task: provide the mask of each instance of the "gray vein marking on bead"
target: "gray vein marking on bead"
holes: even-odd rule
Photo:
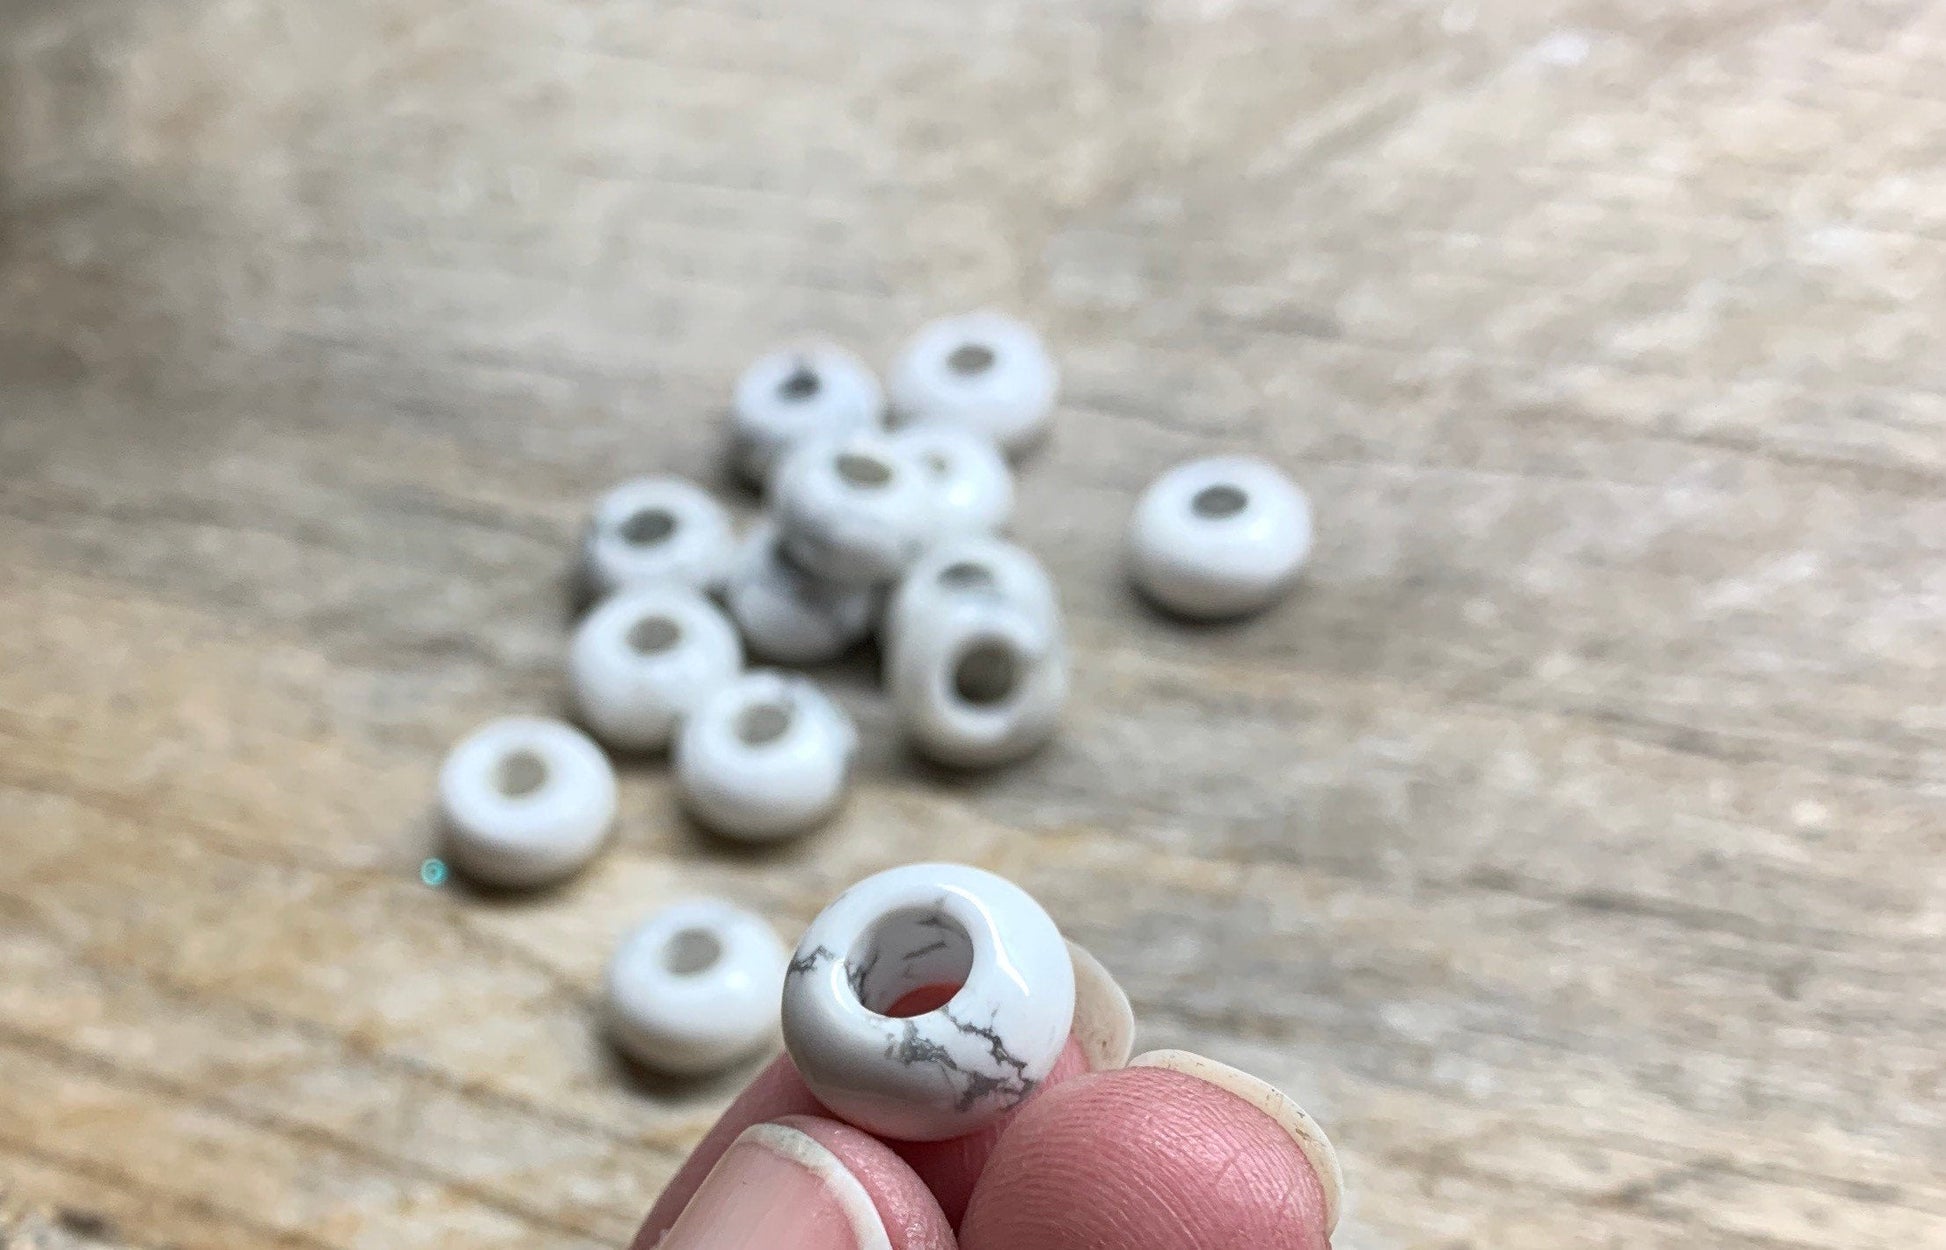
[[[914,960],[935,952],[949,948],[949,942],[944,938],[910,952],[903,956],[903,960],[908,963]]]
[[[867,960],[861,966],[847,965],[847,977],[854,995],[862,1001],[865,993],[865,984],[879,961],[882,951],[875,948]]]
[[[1041,1082],[1025,1076],[1026,1061],[1014,1056],[992,1022],[983,1027],[961,1019],[945,1007],[934,1013],[951,1023],[960,1034],[985,1040],[988,1054],[999,1068],[1012,1070],[995,1074],[965,1069],[952,1053],[952,1048],[922,1035],[915,1020],[905,1020],[901,1033],[888,1044],[884,1057],[907,1066],[922,1064],[934,1064],[957,1094],[955,1110],[963,1114],[988,1097],[997,1095],[1006,1099],[1005,1107],[1017,1106],[1028,1098]]]
[[[825,946],[819,945],[811,951],[793,959],[787,967],[787,976],[793,976],[811,972],[820,960],[836,960],[836,954]]]

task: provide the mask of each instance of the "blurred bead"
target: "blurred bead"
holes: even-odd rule
[[[850,1124],[894,1140],[938,1141],[975,1132],[1032,1095],[1049,1074],[1068,1040],[1076,1002],[1074,970],[1066,944],[1047,913],[1017,885],[983,870],[953,864],[913,864],[871,876],[846,891],[809,925],[789,966],[782,1001],[783,1031],[790,1057],[817,1099]],[[887,1015],[900,1000],[918,989],[958,989],[943,1006],[908,1018]]]
[[[1015,457],[1044,439],[1059,387],[1059,372],[1038,334],[1018,320],[990,311],[937,320],[922,328],[902,351],[889,377],[890,399],[903,422],[935,420],[958,424],[990,438],[1007,454]]]
[[[849,716],[807,678],[759,669],[719,689],[691,713],[678,735],[675,752],[675,778],[684,806],[699,823],[724,836],[745,841],[773,841],[804,833],[827,820],[843,802],[858,737]]]
[[[931,545],[937,524],[931,475],[918,461],[881,435],[856,434],[840,439],[818,439],[799,445],[779,467],[771,500],[783,547],[794,564],[815,576],[840,585],[869,586],[893,580]]]
[[[1044,744],[1057,728],[1069,688],[1067,649],[1058,625],[1036,619],[1026,610],[992,596],[960,595],[935,597],[899,622],[887,669],[890,691],[900,726],[916,749],[937,762],[960,768],[988,768],[1018,760]]]
[[[734,395],[732,426],[732,456],[737,471],[755,486],[764,486],[783,455],[794,445],[809,437],[838,436],[880,428],[884,419],[884,396],[872,369],[851,352],[829,343],[811,343],[771,352],[751,364],[739,378]]]
[[[886,609],[880,637],[889,663],[903,621],[937,607],[943,601],[964,598],[981,599],[1012,605],[1054,633],[1063,629],[1056,591],[1044,568],[1033,555],[1016,545],[994,537],[976,536],[948,540],[930,549],[901,579]]]
[[[782,554],[775,525],[764,521],[746,538],[723,589],[727,612],[753,655],[768,662],[799,665],[820,663],[838,657],[864,639],[870,632],[877,595],[870,588],[839,586],[818,579],[796,567]]]
[[[1131,576],[1138,588],[1159,605],[1184,617],[1211,619],[1238,616],[1261,610],[1283,594],[1299,574],[1312,545],[1312,518],[1307,498],[1279,469],[1255,457],[1229,456],[1190,461],[1170,469],[1146,489],[1135,507],[1129,534]]]
[[[611,749],[650,752],[667,747],[684,715],[713,690],[734,678],[742,670],[742,649],[734,628],[715,605],[686,586],[667,584],[624,589],[603,602],[577,627],[569,649],[570,686],[583,723]]]
[[[618,1048],[644,1066],[675,1076],[697,1076],[724,1069],[769,1044],[777,1035],[780,997],[789,953],[765,919],[725,901],[698,898],[662,908],[622,939],[605,973],[608,1032]]]
[[[574,727],[543,717],[506,717],[484,725],[452,748],[440,770],[439,792],[450,857],[458,869],[481,882],[506,887],[536,886],[564,877],[588,863],[605,840],[616,811],[616,784],[612,767],[595,743]]]
[[[734,550],[734,535],[728,511],[695,483],[672,477],[647,477],[627,481],[599,499],[585,533],[583,549],[583,578],[592,597],[600,598],[623,586],[673,582],[704,590],[715,588],[726,571]]]
[[[1006,461],[990,439],[962,427],[933,420],[893,433],[892,443],[916,458],[928,471],[932,480],[936,537],[990,534],[1006,526],[1014,507],[1013,477]]]

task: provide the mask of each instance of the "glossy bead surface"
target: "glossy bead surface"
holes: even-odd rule
[[[882,389],[871,368],[851,352],[829,343],[807,343],[771,352],[751,364],[739,378],[734,393],[732,421],[732,457],[738,472],[755,486],[764,486],[781,458],[790,448],[807,438],[842,435],[881,427],[885,405]]]
[[[620,1050],[646,1067],[676,1076],[694,1076],[720,1070],[766,1046],[777,1036],[780,994],[790,953],[765,919],[724,900],[694,899],[663,907],[624,937],[608,964],[605,981],[607,1032]]]
[[[936,601],[899,624],[888,663],[888,683],[900,726],[916,750],[937,762],[960,768],[989,768],[1018,760],[1041,746],[1056,731],[1069,689],[1069,660],[1059,624],[1033,618],[1028,611],[995,598],[961,595]]]
[[[597,501],[583,539],[583,579],[590,597],[598,599],[624,586],[673,582],[704,590],[715,588],[727,569],[734,552],[734,534],[728,511],[696,484],[676,477],[643,477],[620,484]]]
[[[989,534],[1004,528],[1012,514],[1015,495],[1012,473],[993,441],[964,427],[932,420],[896,432],[892,436],[892,443],[916,458],[931,476],[936,538]]]
[[[860,642],[870,633],[877,595],[871,588],[834,585],[798,569],[782,552],[775,525],[765,522],[752,531],[741,547],[724,586],[723,599],[729,615],[751,654],[769,662],[798,665],[819,663],[836,658]]]
[[[812,922],[795,950],[783,991],[783,1032],[791,1058],[814,1094],[842,1118],[875,1134],[899,1140],[941,1141],[977,1130],[1033,1095],[1052,1069],[1070,1035],[1076,999],[1073,965],[1057,926],[1033,898],[1003,877],[962,865],[926,863],[884,871],[849,888]],[[885,1014],[912,991],[958,985],[950,1000],[933,1010],[905,1018]]]
[[[884,435],[859,434],[837,439],[817,439],[798,446],[780,466],[771,492],[774,515],[784,549],[792,561],[810,574],[839,585],[868,586],[890,582],[922,554],[935,537],[937,522],[931,473]]]
[[[698,592],[676,583],[624,589],[604,601],[577,627],[569,648],[569,682],[581,720],[609,748],[630,751],[660,750],[670,743],[683,716],[713,690],[734,678],[742,670],[742,648],[734,628],[719,609]]]
[[[481,882],[506,887],[536,886],[564,877],[589,862],[604,841],[616,815],[616,780],[610,763],[593,741],[570,725],[543,717],[506,717],[482,726],[450,750],[440,770],[439,793],[449,856],[460,871]]]
[[[938,420],[960,424],[993,440],[1008,455],[1018,455],[1044,439],[1058,390],[1060,374],[1039,335],[1017,319],[993,312],[979,312],[935,321],[922,328],[903,349],[890,375],[888,386],[892,405],[903,422]]]
[[[1159,605],[1182,616],[1200,619],[1235,617],[1263,609],[1287,591],[1303,567],[1312,545],[1312,516],[1306,496],[1279,469],[1255,457],[1227,456],[1190,461],[1168,470],[1146,489],[1133,512],[1128,540],[1131,576],[1138,588]]]
[[[674,776],[685,809],[700,823],[723,836],[746,841],[772,841],[800,834],[824,822],[837,810],[846,792],[858,737],[848,714],[806,677],[758,669],[717,690],[690,714],[677,737]]]
[[[1062,631],[1061,617],[1056,590],[1044,568],[1032,554],[1015,544],[986,535],[947,540],[936,546],[910,568],[898,584],[885,613],[880,637],[889,661],[904,622],[920,618],[946,604],[963,599],[982,600],[1011,605],[1051,631]]]

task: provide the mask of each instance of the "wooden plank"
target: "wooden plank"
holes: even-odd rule
[[[592,999],[613,938],[656,901],[698,891],[738,897],[792,931],[854,877],[917,854],[962,857],[1016,875],[1125,980],[1151,1044],[1201,1048],[1291,1088],[1340,1142],[1353,1190],[1341,1247],[1866,1247],[1946,1241],[1946,949],[1946,377],[1934,345],[1946,274],[1939,11],[1917,3],[1150,3],[638,4],[14,2],[0,30],[0,1245],[616,1245],[744,1074],[689,1087],[626,1071],[594,1035]],[[769,855],[726,854],[678,817],[661,768],[628,768],[614,850],[571,887],[523,903],[422,886],[432,772],[447,743],[489,714],[560,708],[567,563],[587,500],[622,472],[669,469],[722,485],[720,415],[737,368],[784,335],[827,331],[883,361],[922,317],[989,302],[1020,309],[1049,333],[1067,374],[1058,436],[1022,473],[1020,533],[1061,583],[1079,658],[1071,723],[1045,755],[990,779],[946,780],[907,759],[864,657],[822,671],[866,731],[858,795],[833,829]],[[1183,629],[1136,605],[1117,569],[1132,494],[1174,458],[1241,446],[1288,464],[1317,501],[1321,540],[1308,584],[1276,613],[1234,628]]]

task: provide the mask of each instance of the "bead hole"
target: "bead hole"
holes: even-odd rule
[[[791,705],[779,702],[759,702],[744,708],[736,718],[735,731],[738,739],[747,746],[755,747],[769,745],[782,738],[790,729],[795,718]]]
[[[548,779],[549,771],[545,760],[534,751],[523,748],[509,753],[500,762],[495,773],[495,784],[503,796],[510,798],[522,798],[530,796],[543,787]]]
[[[807,365],[799,364],[778,386],[779,393],[785,400],[793,402],[803,402],[817,395],[821,389],[821,382],[817,374]]]
[[[627,517],[620,527],[620,535],[627,543],[638,546],[652,545],[666,541],[676,528],[676,518],[668,511],[657,506],[638,510]]]
[[[884,461],[874,456],[853,452],[839,454],[836,460],[836,471],[841,480],[853,487],[863,489],[876,489],[884,487],[893,479],[893,469]]]
[[[1194,514],[1207,519],[1224,519],[1234,516],[1244,510],[1248,502],[1248,497],[1243,490],[1233,485],[1223,484],[1204,488],[1194,496],[1191,506]]]
[[[947,566],[938,574],[938,582],[943,586],[956,591],[990,590],[996,588],[996,580],[991,570],[984,565],[968,561],[960,561]]]
[[[1017,650],[1004,640],[987,639],[976,642],[963,651],[953,669],[954,690],[962,700],[977,707],[990,707],[1003,702],[1015,693],[1021,681],[1022,660]]]
[[[682,637],[681,627],[667,616],[645,616],[634,623],[628,631],[626,637],[627,644],[636,653],[643,656],[651,656],[664,653],[675,647]]]
[[[863,933],[846,959],[846,976],[854,994],[867,1010],[882,1015],[909,1017],[943,1006],[973,972],[973,944],[964,926],[936,906],[900,909],[885,915]],[[915,994],[922,990],[936,990],[929,994]]]
[[[947,364],[953,372],[964,377],[974,377],[990,369],[996,363],[996,354],[989,346],[976,343],[966,343],[956,348],[947,358]]]
[[[671,974],[681,977],[695,976],[714,966],[724,956],[721,940],[711,931],[701,928],[686,928],[673,935],[663,950],[663,964]]]

